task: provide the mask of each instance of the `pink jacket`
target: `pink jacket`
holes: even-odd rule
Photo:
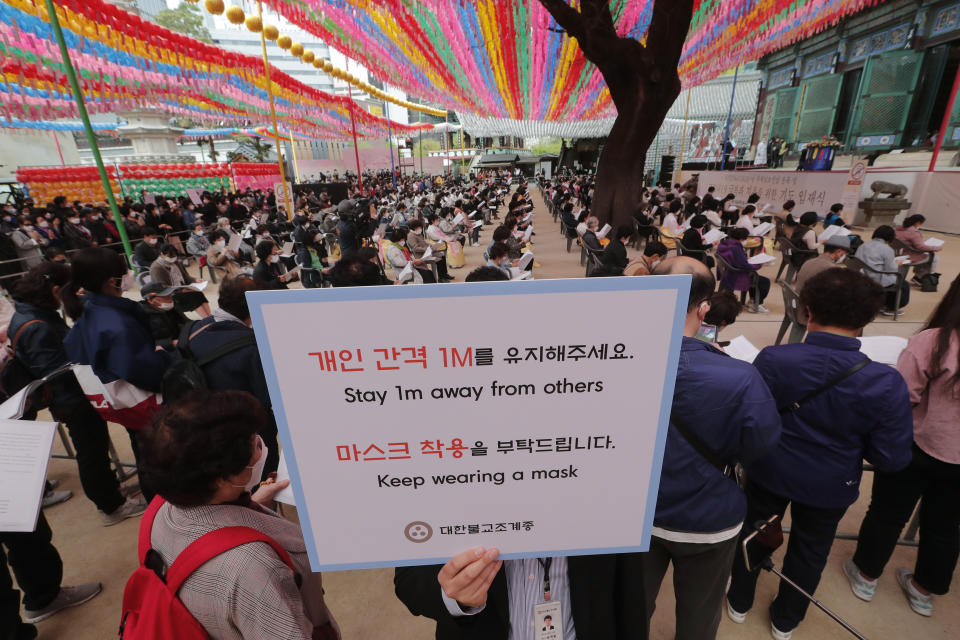
[[[926,260],[927,256],[925,252],[938,251],[940,247],[931,247],[926,245],[922,235],[919,230],[914,227],[905,228],[900,226],[895,229],[896,238],[914,251],[907,250],[905,253],[909,256],[911,262],[922,262]]]
[[[925,452],[935,458],[951,464],[960,464],[960,385],[955,385],[951,380],[960,367],[960,339],[955,332],[951,337],[948,350],[942,361],[942,372],[935,374],[939,367],[932,359],[940,329],[928,329],[913,336],[899,358],[897,366],[907,384],[913,409],[914,425],[914,442]]]

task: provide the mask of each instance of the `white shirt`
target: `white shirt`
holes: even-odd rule
[[[737,221],[735,227],[748,229],[748,232],[752,232],[755,226],[751,217],[745,215],[741,215]]]

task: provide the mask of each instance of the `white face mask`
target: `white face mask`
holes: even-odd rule
[[[40,222],[39,225],[42,228],[46,228],[50,225],[44,220]]]
[[[268,448],[263,442],[260,436],[256,435],[256,441],[260,450],[260,455],[256,462],[252,465],[248,465],[245,469],[251,469],[251,474],[249,480],[243,485],[239,485],[231,483],[231,486],[242,488],[246,491],[249,492],[260,483],[268,452]]]
[[[280,259],[278,255],[274,255],[270,256],[269,261],[270,264],[274,264],[278,263]]]
[[[225,247],[226,243],[226,241],[221,239],[221,240],[216,241],[215,244],[216,246],[221,248]]]
[[[835,261],[836,264],[842,264],[847,256],[847,254],[846,253],[842,253]]]
[[[158,239],[154,238],[146,239],[146,243],[151,246],[157,245]]]
[[[80,223],[80,222],[79,218],[69,218],[69,222],[76,225]]]
[[[174,303],[170,302],[168,303],[157,303],[156,308],[161,311],[168,311],[174,309]]]
[[[164,260],[168,263],[170,264],[174,264],[178,261],[178,257],[172,257],[164,256]]]

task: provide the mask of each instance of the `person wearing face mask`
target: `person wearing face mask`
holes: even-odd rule
[[[20,260],[19,270],[25,270],[42,263],[42,257],[39,250],[48,244],[45,238],[38,233],[33,225],[29,223],[27,218],[21,217],[16,218],[17,229],[11,233],[10,238],[15,247]]]
[[[96,239],[87,227],[83,223],[83,218],[75,210],[71,209],[69,215],[63,225],[63,237],[66,238],[69,249],[84,249],[97,245]]]
[[[51,415],[65,424],[74,445],[81,484],[86,495],[99,509],[104,526],[111,526],[143,512],[147,504],[133,498],[125,498],[108,458],[109,436],[106,423],[90,404],[73,375],[62,375],[52,379],[49,385]],[[15,302],[15,310],[7,330],[8,335],[15,340],[15,356],[36,380],[46,376],[69,362],[63,343],[69,329],[58,312],[61,293],[71,276],[71,268],[61,263],[47,262],[31,268],[12,288],[11,295]]]
[[[412,263],[413,269],[413,280],[405,280],[414,284],[431,283],[436,282],[432,272],[422,260],[415,259],[406,244],[407,230],[400,228],[389,230],[384,247],[384,262],[392,267],[395,277],[399,277],[402,271],[407,267],[408,263]]]
[[[277,442],[277,427],[258,349],[256,345],[245,293],[259,289],[253,279],[245,275],[225,279],[221,284],[219,290],[218,308],[211,317],[191,323],[182,331],[178,348],[198,360],[207,358],[212,352],[220,353],[217,357],[202,366],[209,389],[245,391],[253,395],[267,412],[267,421],[258,433],[269,448],[263,477],[277,470],[279,459],[279,446]]]
[[[264,483],[257,489],[268,452],[257,433],[267,419],[264,410],[253,396],[241,391],[196,391],[159,413],[144,434],[142,475],[157,486],[159,497],[150,507],[141,525],[148,534],[151,548],[167,568],[195,539],[224,527],[239,526],[250,527],[274,540],[287,554],[293,570],[270,544],[241,544],[214,557],[184,581],[177,595],[187,610],[213,637],[227,640],[250,640],[268,637],[296,640],[337,640],[341,633],[324,600],[321,574],[311,572],[300,527],[271,512],[276,493],[288,485],[288,481]]]
[[[152,334],[156,345],[168,350],[173,350],[180,335],[182,327],[191,321],[182,311],[176,308],[174,301],[175,290],[160,283],[152,282],[141,288],[140,292],[142,299],[140,304],[147,316]]]
[[[805,262],[799,271],[794,287],[798,294],[802,292],[804,286],[811,278],[828,269],[841,266],[851,249],[851,243],[848,235],[835,235],[824,242],[824,253]]]
[[[51,226],[42,210],[28,216],[28,220],[33,218],[35,230],[47,241],[50,246],[66,246],[66,242],[59,232]]]
[[[211,244],[205,234],[204,224],[199,221],[194,224],[191,233],[186,243],[186,249],[189,254],[199,259],[206,256]]]
[[[757,370],[751,364],[729,357],[713,345],[695,338],[705,321],[716,284],[713,273],[701,262],[687,256],[665,259],[655,270],[653,275],[690,274],[691,281],[676,378],[649,551],[643,554],[643,573],[645,585],[644,620],[648,625],[666,572],[673,563],[677,640],[702,640],[715,638],[720,621],[722,601],[742,524],[747,514],[747,501],[735,482],[725,475],[718,464],[747,463],[761,458],[775,447],[780,438],[781,422],[773,396]]]
[[[173,288],[173,300],[178,310],[182,312],[196,311],[202,318],[211,315],[209,305],[203,293],[197,290],[182,287],[199,282],[187,274],[176,247],[170,244],[166,244],[161,248],[160,255],[150,267],[150,277],[152,283],[160,284],[165,288]]]
[[[485,266],[496,268],[506,275],[508,279],[512,279],[512,274],[511,270],[512,262],[509,257],[509,250],[503,242],[494,242],[487,251],[488,259]]]
[[[668,251],[667,247],[662,243],[658,241],[649,241],[645,244],[643,254],[638,258],[631,260],[623,271],[623,275],[630,276],[645,276],[650,275],[653,271],[665,257]]]
[[[210,245],[207,250],[206,259],[208,265],[225,270],[228,278],[243,273],[243,269],[238,262],[238,254],[227,247],[229,237],[226,232],[219,230],[215,230],[207,236]]]
[[[122,295],[134,285],[134,276],[122,255],[105,248],[89,248],[74,253],[71,258],[72,276],[60,293],[66,314],[75,320],[63,343],[69,361],[76,364],[75,373],[86,396],[105,420],[118,423],[128,429],[135,458],[138,454],[137,431],[145,425],[159,406],[163,375],[176,358],[155,345],[146,315],[137,303]],[[151,498],[149,487],[141,480],[144,497]],[[80,289],[84,290],[83,301],[77,296]]]
[[[275,243],[269,239],[257,244],[256,253],[259,260],[253,271],[253,277],[259,287],[263,289],[288,289],[287,283],[291,281],[296,277],[296,273],[285,271],[285,267],[280,262],[279,251]]]
[[[145,227],[143,231],[143,241],[136,245],[134,249],[134,261],[137,266],[148,271],[152,265],[160,255],[158,246],[160,237],[156,228],[150,227]]]

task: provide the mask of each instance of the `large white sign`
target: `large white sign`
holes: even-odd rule
[[[497,547],[503,558],[643,551],[648,548],[689,285],[689,276],[665,276],[250,292],[248,299],[312,566],[316,571],[441,563],[471,546]]]
[[[715,187],[714,195],[718,200],[730,193],[735,194],[735,203],[744,204],[752,193],[760,195],[760,207],[768,204],[777,212],[785,201],[792,200],[796,203],[795,216],[812,209],[822,216],[827,213],[832,204],[841,202],[847,182],[848,172],[802,172],[754,170],[741,171],[703,171],[698,174],[698,194],[702,199],[711,185]]]

